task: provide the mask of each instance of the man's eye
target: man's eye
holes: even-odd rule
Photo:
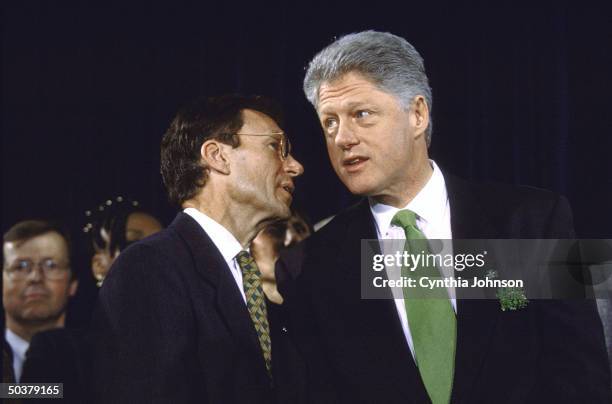
[[[42,262],[43,267],[50,269],[54,269],[58,268],[58,264],[54,261],[51,259],[47,259]]]
[[[14,268],[19,270],[28,269],[31,265],[32,264],[28,261],[23,260],[15,263]]]
[[[366,118],[370,116],[371,116],[371,111],[364,110],[360,110],[356,112],[355,115],[356,118]]]
[[[336,118],[328,118],[324,120],[324,128],[328,130],[332,129],[336,127],[338,122]]]

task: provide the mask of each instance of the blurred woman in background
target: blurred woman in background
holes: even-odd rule
[[[92,211],[85,211],[88,222],[82,230],[91,236],[93,251],[91,262],[92,273],[96,281],[97,287],[101,286],[112,264],[119,254],[123,250],[130,244],[160,231],[163,227],[158,219],[141,208],[139,202],[118,196],[113,200],[109,199]]]
[[[253,256],[262,275],[262,288],[268,299],[272,302],[278,304],[282,304],[283,299],[276,287],[276,283],[274,271],[276,262],[282,250],[293,246],[308,237],[312,232],[312,227],[304,216],[293,209],[290,219],[274,223],[263,229],[253,240],[250,248]]]

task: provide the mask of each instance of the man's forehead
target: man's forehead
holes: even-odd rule
[[[356,85],[364,85],[375,86],[375,83],[360,73],[355,71],[350,71],[332,79],[328,80],[322,82],[319,88],[319,93],[331,91],[335,91],[344,89],[352,87]]]
[[[361,74],[356,72],[350,72],[333,80],[323,82],[319,88],[318,97],[318,111],[324,113],[327,108],[334,107],[341,103],[343,107],[351,107],[368,102],[370,97],[377,94],[380,95],[385,94],[392,97],[393,95],[383,90],[375,83]]]
[[[8,241],[3,243],[3,251],[5,256],[12,255],[29,255],[52,254],[65,254],[67,251],[67,244],[64,238],[58,233],[54,231],[50,231],[30,238],[25,240]]]
[[[281,132],[281,129],[273,118],[263,112],[251,109],[242,109],[242,115],[243,125],[240,132],[256,131],[252,133],[269,132]]]
[[[5,257],[9,255],[14,251],[16,247],[16,243],[12,241],[8,241],[3,243],[3,254]]]

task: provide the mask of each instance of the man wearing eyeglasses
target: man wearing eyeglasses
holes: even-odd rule
[[[76,293],[78,283],[70,267],[70,249],[67,234],[60,227],[45,221],[28,220],[17,223],[4,234],[3,245],[3,301],[6,325],[5,338],[11,349],[15,381],[20,380],[25,355],[32,337],[40,331],[63,327],[65,320],[65,311],[69,298]]]
[[[286,336],[271,335],[272,307],[265,299],[261,285],[261,275],[249,252],[249,245],[258,232],[269,224],[289,216],[295,178],[303,173],[303,166],[291,156],[288,138],[280,127],[276,112],[270,103],[258,97],[225,96],[197,100],[180,110],[163,137],[161,148],[161,173],[171,201],[182,209],[168,228],[127,248],[115,262],[100,292],[99,305],[94,321],[97,345],[94,351],[94,397],[101,402],[159,403],[247,403],[296,402],[295,398],[283,395],[281,387],[290,383],[285,350]]]

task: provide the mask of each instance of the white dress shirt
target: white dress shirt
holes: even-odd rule
[[[13,360],[13,368],[15,377],[15,381],[18,383],[21,378],[22,370],[26,352],[29,346],[29,342],[25,340],[7,328],[5,330],[5,339],[11,348],[12,352]]]
[[[444,178],[440,170],[434,161],[430,160],[433,170],[432,176],[421,190],[408,205],[402,208],[410,210],[417,214],[416,224],[419,230],[429,239],[452,240],[450,208]],[[391,224],[391,219],[401,209],[375,202],[370,198],[370,208],[376,223],[377,235],[379,240],[391,239],[396,240],[405,240],[405,233],[402,228]],[[414,357],[414,348],[406,312],[403,295],[395,288],[394,293],[396,309],[398,313],[406,340]],[[454,288],[448,289],[452,307],[456,313],[456,301]],[[452,244],[448,242],[443,247],[442,254],[452,253]],[[452,268],[441,268],[442,273],[446,276],[452,276]],[[391,248],[390,244],[382,243],[383,253],[394,253],[386,250]],[[403,242],[393,247],[394,251],[403,251]],[[398,272],[387,269],[387,274],[390,279],[398,276],[391,274]]]
[[[223,226],[205,214],[194,208],[187,208],[182,211],[192,217],[203,229],[211,239],[225,260],[245,303],[246,305],[246,298],[243,286],[242,272],[235,256],[244,249],[237,239]]]

